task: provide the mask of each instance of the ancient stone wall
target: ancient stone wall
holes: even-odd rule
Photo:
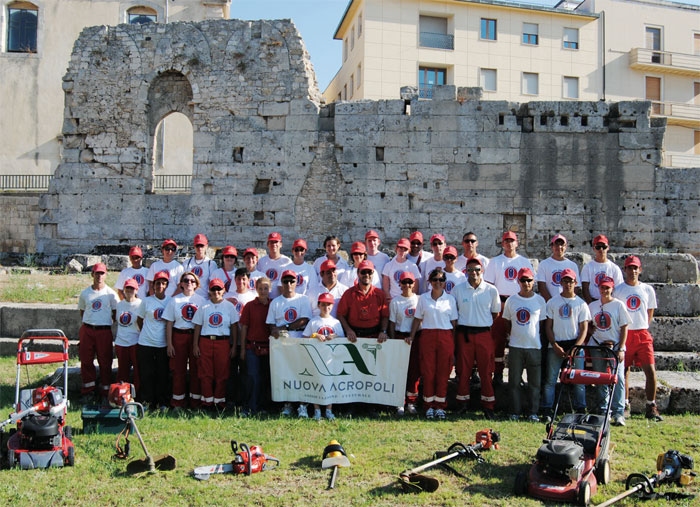
[[[0,231],[0,252],[20,253],[21,254],[34,252],[36,248],[35,229],[40,214],[39,205],[39,196],[35,194],[25,195],[24,194],[0,194]]]
[[[685,251],[700,254],[700,169],[661,168],[665,122],[650,120],[648,102],[534,102],[523,104],[480,100],[478,90],[438,86],[431,101],[422,101],[409,89],[397,100],[344,102],[322,106],[311,64],[298,32],[290,21],[229,21],[87,28],[77,40],[64,85],[66,96],[63,161],[41,205],[43,211],[37,231],[38,250],[52,253],[86,251],[99,244],[157,243],[167,236],[188,243],[196,232],[205,232],[214,245],[261,246],[270,231],[281,231],[288,247],[295,237],[305,237],[312,248],[319,247],[327,233],[335,233],[346,242],[363,237],[368,227],[380,230],[387,244],[418,228],[425,233],[443,232],[450,243],[460,243],[463,231],[472,230],[480,235],[483,253],[494,256],[503,228],[519,231],[524,252],[534,257],[547,254],[549,237],[558,230],[569,236],[573,246],[581,248],[597,233],[606,233],[618,249]],[[152,150],[154,129],[160,119],[174,110],[189,116],[194,128],[194,171],[190,195],[153,194]]]

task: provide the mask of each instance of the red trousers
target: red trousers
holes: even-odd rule
[[[500,311],[491,328],[491,335],[494,343],[495,361],[495,373],[502,375],[505,365],[504,361],[507,336],[506,329],[506,320],[502,318],[502,311]]]
[[[95,329],[91,328],[86,325],[82,325],[79,330],[79,357],[81,364],[82,394],[93,392],[96,388],[96,369],[94,365],[94,359],[96,354],[100,371],[101,395],[106,397],[112,380],[112,349],[113,337],[111,328],[103,329]]]
[[[118,361],[117,382],[130,382],[130,377],[131,369],[133,366],[133,385],[138,393],[139,387],[139,378],[137,354],[138,345],[124,346],[115,345],[115,350]]]
[[[220,340],[212,340],[205,338],[199,338],[199,345],[200,354],[199,361],[199,377],[201,384],[202,405],[208,407],[215,405],[220,408],[224,408],[226,401],[226,383],[229,376],[230,354],[230,345],[228,339]]]
[[[494,344],[490,332],[486,331],[468,335],[460,330],[457,334],[457,341],[456,362],[459,375],[459,384],[456,399],[461,402],[470,401],[470,381],[475,360],[481,381],[481,406],[485,409],[493,410],[495,406],[495,396],[492,383],[492,377],[495,365],[494,358]]]
[[[448,406],[446,401],[448,382],[452,366],[452,357],[454,350],[453,330],[429,329],[423,329],[421,333],[421,339],[419,352],[420,362],[420,369],[423,380],[423,394],[424,408],[444,409]]]
[[[181,407],[185,406],[187,387],[186,379],[188,363],[190,371],[189,403],[192,408],[198,407],[201,402],[200,380],[198,370],[198,362],[193,353],[192,347],[193,337],[193,333],[183,333],[173,329],[172,336],[172,343],[175,350],[175,356],[170,359],[170,368],[173,372],[172,383],[172,395],[170,404],[174,407]]]
[[[421,375],[420,364],[420,330],[412,341],[407,372],[406,395],[406,402],[415,405],[418,395],[418,389]],[[396,332],[395,335],[397,339],[403,339],[409,335],[409,333]]]

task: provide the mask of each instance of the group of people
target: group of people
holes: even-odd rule
[[[232,374],[244,387],[242,415],[253,414],[270,405],[270,340],[282,337],[328,340],[343,336],[354,343],[358,338],[399,339],[411,347],[404,404],[396,408],[398,415],[418,413],[420,403],[427,419],[446,419],[448,382],[454,366],[458,382],[455,402],[459,412],[468,409],[473,383],[479,381],[481,406],[487,419],[494,417],[495,401],[494,384],[503,383],[505,349],[508,344],[509,417],[516,421],[522,414],[521,382],[524,369],[527,375],[528,421],[550,420],[559,368],[572,347],[585,344],[609,347],[619,359],[618,383],[610,393],[607,386],[598,386],[596,411],[604,411],[612,395],[612,423],[622,426],[628,397],[625,376],[631,365],[641,366],[646,374],[647,418],[661,420],[656,404],[653,339],[648,330],[657,306],[653,287],[639,281],[641,262],[637,256],[626,257],[623,271],[607,257],[610,241],[601,234],[592,239],[595,257],[579,271],[576,263],[566,258],[567,240],[561,233],[551,239],[552,256],[540,262],[536,272],[528,259],[518,254],[518,236],[510,230],[502,235],[503,253],[490,260],[477,252],[478,238],[472,231],[463,235],[461,254],[438,233],[429,238],[430,252],[424,250],[424,238],[419,230],[396,242],[394,258],[380,251],[380,234],[370,229],[363,240],[351,244],[349,263],[338,254],[342,243],[335,235],[324,239],[325,254],[312,264],[306,262],[307,244],[302,238],[293,242],[292,259],[282,254],[282,235],[272,232],[267,239],[267,255],[259,257],[256,248],[243,251],[244,267],[237,267],[238,251],[231,245],[221,249],[222,267],[207,257],[208,240],[202,233],[194,237],[194,255],[181,263],[175,260],[178,245],[170,238],[161,243],[162,258],[145,269],[142,250],[135,246],[129,251],[130,266],[121,272],[113,290],[105,285],[106,266],[98,262],[92,269],[93,283],[79,297],[82,392],[87,397],[106,394],[111,381],[112,343],[118,359],[117,381],[129,381],[132,375],[139,399],[153,408],[225,408],[228,378]],[[574,409],[586,410],[585,386],[574,387]],[[601,372],[610,368],[611,362],[593,356],[593,367]],[[296,406],[298,417],[310,417],[306,403]],[[293,415],[292,403],[283,403],[282,414]],[[93,361],[96,354],[100,369],[99,390]],[[315,404],[313,418],[322,419],[322,407]],[[326,406],[324,416],[334,420],[333,406]],[[583,353],[574,359],[577,368],[583,368]],[[116,338],[112,334],[112,321],[117,320]]]

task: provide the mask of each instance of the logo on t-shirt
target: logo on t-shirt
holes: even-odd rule
[[[304,278],[302,274],[300,273],[298,273],[296,279],[297,277],[297,286],[300,287],[302,286],[304,282]]]
[[[516,279],[518,270],[514,267],[510,266],[505,269],[504,274],[505,279],[509,281],[512,281]]]
[[[631,311],[638,311],[641,305],[641,299],[638,295],[634,294],[632,295],[631,295],[627,298],[626,303],[627,308]]]
[[[556,271],[552,273],[552,275],[551,280],[553,285],[556,286],[560,286],[561,284],[561,279],[562,271]]]
[[[201,277],[203,273],[203,271],[202,267],[198,266],[195,266],[195,267],[191,269],[191,272],[199,277]]]
[[[572,310],[571,306],[567,303],[565,303],[559,307],[559,316],[562,318],[566,319],[570,318],[572,314]]]
[[[235,298],[231,298],[230,300],[238,312],[240,313],[242,308],[242,305],[239,300]]]
[[[599,286],[603,279],[607,277],[607,276],[606,272],[600,272],[596,274],[594,278],[594,282],[596,286]]]
[[[143,275],[139,273],[140,274],[135,274],[133,277],[134,280],[138,283],[139,287],[143,285],[145,281],[145,279]]]
[[[153,316],[155,320],[159,321],[162,320],[162,317],[164,309],[162,308],[158,308],[153,312]]]
[[[128,326],[131,324],[132,320],[132,314],[129,312],[123,312],[119,317],[119,321],[120,325],[124,326]]]
[[[98,299],[93,301],[91,307],[92,307],[92,311],[98,311],[102,308],[102,304],[101,300]]]
[[[327,326],[323,326],[317,330],[317,334],[320,334],[324,336],[328,336],[334,333],[333,329],[332,328]]]
[[[447,281],[446,284],[445,289],[448,294],[450,294],[455,285],[453,281]]]
[[[286,308],[284,315],[284,320],[289,323],[294,323],[297,319],[298,313],[296,309],[297,308],[292,307],[287,309]]]
[[[193,318],[197,310],[197,306],[196,306],[192,304],[187,304],[182,307],[181,312],[181,313],[183,320],[187,321],[191,321]]]
[[[612,322],[611,315],[607,312],[604,311],[599,313],[594,316],[594,321],[596,326],[599,330],[604,331],[611,329]]]
[[[396,270],[393,275],[394,279],[397,283],[400,283],[400,278],[404,271],[400,270]]]
[[[221,313],[215,312],[217,313],[212,313],[209,317],[208,321],[210,326],[213,327],[219,327],[222,325],[223,321],[223,317]]]
[[[270,269],[268,269],[266,273],[267,277],[272,281],[275,281],[277,278],[278,274],[276,269],[272,268]]]
[[[255,289],[255,280],[251,278],[249,281],[249,289]]]
[[[404,312],[406,317],[412,318],[413,317],[414,317],[415,312],[415,308],[413,307],[407,307]]]
[[[529,309],[525,308],[520,308],[516,310],[516,320],[518,324],[522,325],[526,325],[529,323],[531,315]]]

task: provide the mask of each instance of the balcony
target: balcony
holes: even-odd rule
[[[666,154],[664,158],[664,165],[668,167],[685,168],[700,168],[700,155],[690,155],[670,154]]]
[[[667,117],[667,125],[674,125],[692,128],[696,128],[700,127],[700,105],[683,103],[663,102],[652,101],[651,111],[651,115],[655,117]]]
[[[419,45],[421,47],[441,49],[452,50],[454,49],[454,36],[450,34],[427,32],[420,32]]]
[[[634,48],[629,52],[630,60],[630,68],[637,70],[656,72],[696,77],[700,77],[700,55],[693,55],[681,53],[662,51],[640,48]]]

